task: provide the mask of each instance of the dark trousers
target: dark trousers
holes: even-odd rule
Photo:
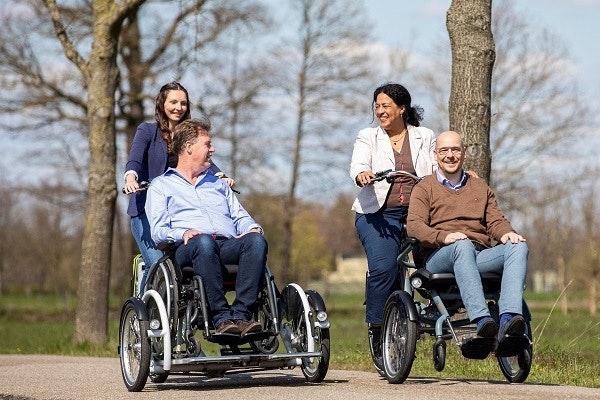
[[[406,221],[408,207],[392,207],[372,214],[356,214],[355,224],[359,238],[364,248],[367,257],[368,271],[366,286],[366,322],[370,324],[382,324],[383,310],[388,297],[395,289],[396,278],[398,270],[397,262],[402,236],[402,226]]]
[[[267,244],[263,236],[258,233],[251,232],[239,238],[221,239],[205,234],[195,236],[188,241],[187,245],[180,245],[174,257],[179,265],[192,264],[196,274],[202,278],[215,327],[227,320],[240,320],[249,321],[252,317],[253,307],[256,301],[260,287],[262,275],[266,264]],[[231,306],[228,304],[223,287],[223,275],[222,270],[225,264],[239,264],[235,287],[236,297]]]

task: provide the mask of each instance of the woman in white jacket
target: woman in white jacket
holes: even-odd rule
[[[380,337],[383,309],[388,296],[393,292],[397,268],[396,259],[399,253],[402,224],[406,222],[412,184],[399,178],[391,184],[385,180],[378,182],[370,183],[376,172],[387,170],[405,170],[421,177],[431,174],[437,165],[433,153],[435,146],[435,137],[432,130],[419,126],[422,119],[422,108],[411,106],[411,95],[401,84],[389,83],[375,89],[373,97],[374,115],[379,123],[379,127],[362,129],[355,142],[350,169],[350,176],[361,189],[352,207],[356,214],[355,225],[366,254],[368,263],[368,273],[366,287],[366,321],[369,327],[369,336],[372,346],[373,358],[380,357]]]

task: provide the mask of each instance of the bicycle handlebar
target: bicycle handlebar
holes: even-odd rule
[[[139,187],[138,188],[134,193],[136,193],[147,190],[150,184],[150,182],[148,181],[143,181],[139,183]],[[127,194],[125,191],[125,188],[122,188],[122,193]]]
[[[148,181],[143,181],[139,183],[139,188],[133,193],[136,193],[147,190],[150,184],[150,182]],[[231,188],[232,191],[237,194],[241,194],[240,193],[238,190]],[[125,188],[122,188],[122,193],[127,194],[125,191]]]
[[[408,178],[417,182],[424,178],[418,177],[418,176],[407,171],[401,170],[393,170],[389,169],[384,171],[377,172],[375,173],[376,177],[371,179],[369,182],[370,183],[381,181],[385,179],[387,182],[391,183],[398,177],[404,177]]]

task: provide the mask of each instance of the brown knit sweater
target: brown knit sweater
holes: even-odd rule
[[[424,258],[436,248],[444,246],[444,240],[447,235],[454,232],[462,232],[472,241],[480,244],[487,248],[491,247],[491,239],[498,241],[505,234],[514,230],[503,214],[497,204],[494,193],[482,179],[469,176],[465,185],[458,190],[448,188],[439,183],[435,173],[428,176],[414,187],[411,196],[407,221],[407,231],[409,236],[419,240]]]

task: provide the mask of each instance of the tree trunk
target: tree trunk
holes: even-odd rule
[[[127,137],[126,144],[127,154],[129,153],[138,125],[145,119],[144,106],[143,102],[144,86],[144,79],[150,75],[149,66],[145,64],[142,58],[141,43],[141,36],[139,26],[139,21],[136,13],[127,18],[121,37],[121,56],[127,72],[127,84],[128,90],[125,103],[129,108],[127,112],[121,113],[126,116],[124,129]],[[124,247],[127,257],[122,262],[123,267],[131,278],[131,268],[125,268],[131,266],[132,258],[140,252],[136,243],[131,234],[124,235]],[[129,231],[130,222],[128,218],[126,225],[125,231]],[[122,177],[117,177],[117,182],[124,182]]]
[[[112,0],[97,0],[93,2],[94,24],[94,38],[85,76],[88,86],[88,100],[89,142],[90,160],[89,158],[87,200],[78,288],[78,301],[75,318],[75,330],[73,340],[79,342],[101,343],[106,341],[108,317],[108,295],[114,213],[116,196],[115,173],[116,152],[115,103],[115,96],[118,80],[118,70],[116,62],[118,40],[123,16],[117,24],[118,17],[111,22],[111,8],[116,6]]]
[[[491,28],[491,0],[453,0],[447,14],[447,28],[450,38],[452,54],[452,78],[449,108],[450,129],[459,133],[462,137],[467,150],[466,168],[473,170],[482,178],[489,182],[491,166],[491,153],[490,148],[491,86],[492,72],[495,59],[494,43]]]

